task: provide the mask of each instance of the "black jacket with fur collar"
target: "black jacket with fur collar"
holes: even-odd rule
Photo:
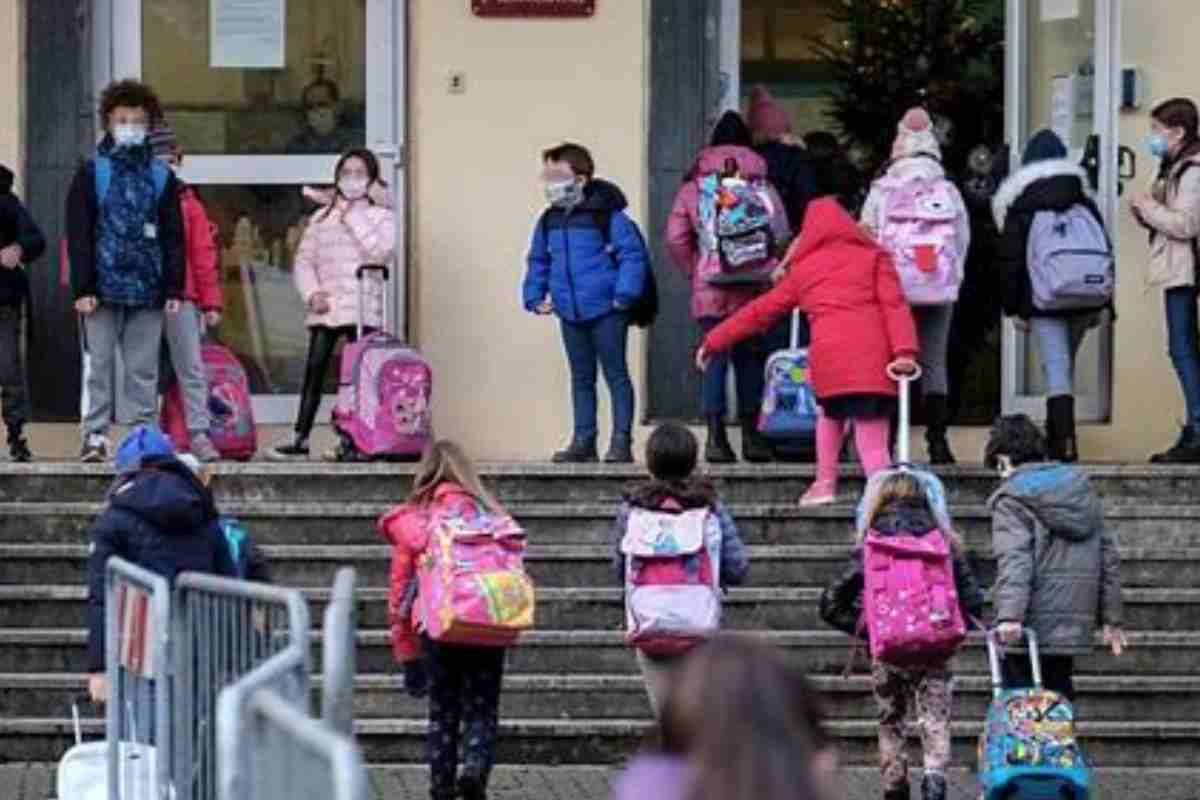
[[[1027,320],[1035,316],[1074,316],[1096,313],[1092,310],[1045,312],[1034,308],[1027,259],[1028,238],[1035,214],[1044,210],[1063,211],[1075,205],[1085,205],[1104,224],[1098,207],[1085,189],[1086,173],[1078,164],[1065,158],[1034,162],[1021,168],[1006,179],[993,198],[993,212],[997,226],[1001,233],[997,248],[997,260],[1001,273],[1001,304],[1005,315]]]

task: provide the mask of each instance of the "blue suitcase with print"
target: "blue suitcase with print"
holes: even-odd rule
[[[1036,635],[1029,629],[1024,629],[1032,665],[1034,688],[1004,689],[996,631],[988,631],[987,642],[993,689],[993,697],[979,744],[979,778],[984,800],[1086,800],[1092,796],[1092,769],[1076,736],[1074,708],[1066,698],[1043,688]]]

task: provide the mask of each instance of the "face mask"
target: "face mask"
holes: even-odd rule
[[[545,195],[548,202],[555,207],[568,208],[578,205],[583,196],[583,187],[574,179],[564,179],[545,183]]]
[[[112,132],[113,140],[117,147],[134,147],[142,145],[145,140],[147,132],[146,126],[137,124],[118,124],[113,127]]]
[[[338,183],[338,188],[342,195],[350,200],[356,200],[361,198],[366,195],[368,184],[367,180],[360,178],[347,178],[340,179]]]
[[[1147,140],[1147,147],[1151,155],[1156,158],[1161,159],[1166,158],[1169,153],[1169,145],[1165,135],[1156,133],[1149,136]]]
[[[307,117],[310,127],[317,133],[321,135],[328,135],[336,129],[337,123],[337,116],[334,108],[324,107],[310,109],[307,113]]]

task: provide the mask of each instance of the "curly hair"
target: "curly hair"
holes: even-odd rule
[[[1040,429],[1024,414],[1000,416],[992,426],[984,454],[984,463],[989,468],[996,469],[1000,456],[1007,456],[1014,467],[1024,464],[1045,461],[1047,457],[1047,447],[1046,440]]]
[[[118,107],[141,108],[147,112],[152,125],[162,120],[163,116],[162,108],[158,96],[148,85],[134,79],[127,79],[111,83],[103,90],[100,100],[100,112],[105,126],[112,111]]]

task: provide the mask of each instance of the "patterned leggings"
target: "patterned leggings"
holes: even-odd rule
[[[429,669],[429,738],[427,744],[429,760],[429,793],[433,800],[450,800],[456,796],[456,779],[458,775],[458,750],[460,738],[463,744],[463,767],[481,776],[485,785],[496,759],[496,736],[500,714],[500,682],[504,675],[504,650],[497,647],[464,647],[435,644],[425,640]]]
[[[872,670],[874,692],[879,708],[879,734],[880,763],[885,791],[906,786],[908,781],[908,762],[906,754],[905,720],[909,712],[913,712],[921,738],[926,772],[944,773],[950,762],[951,748],[950,722],[953,687],[953,677],[944,664],[916,670],[904,670],[875,661]]]

